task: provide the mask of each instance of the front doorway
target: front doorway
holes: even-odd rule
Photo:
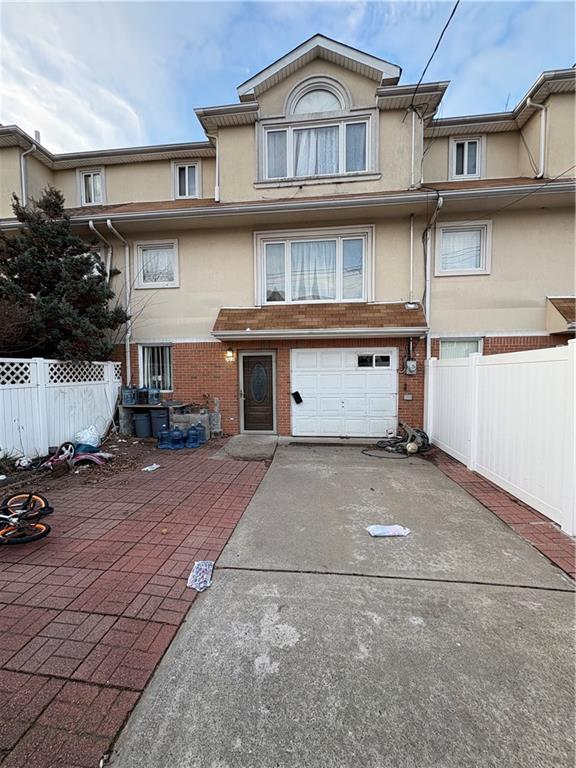
[[[239,360],[241,432],[276,433],[275,409],[275,356],[274,352],[261,353],[257,352],[240,352]]]

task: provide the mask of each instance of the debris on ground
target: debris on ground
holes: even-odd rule
[[[372,537],[386,537],[405,536],[411,533],[411,529],[398,525],[370,525],[366,529]]]
[[[151,472],[156,470],[160,468],[160,464],[155,463],[142,468],[142,471]]]
[[[196,561],[188,578],[187,586],[201,592],[208,588],[212,582],[212,576],[214,565],[214,561],[205,560],[203,561]]]

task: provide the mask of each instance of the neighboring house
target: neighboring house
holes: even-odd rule
[[[157,385],[178,399],[201,401],[206,394],[221,400],[224,430],[303,435],[380,436],[396,428],[398,419],[422,426],[426,357],[500,352],[565,343],[574,327],[574,69],[544,72],[512,112],[434,119],[448,82],[399,85],[401,69],[395,65],[317,34],[240,86],[238,103],[196,110],[207,137],[205,142],[53,155],[15,126],[0,128],[3,227],[11,228],[10,192],[32,199],[49,183],[64,191],[77,233],[101,240],[104,259],[123,272],[112,280],[115,292],[126,300],[134,318],[127,338],[127,378],[140,385]]]

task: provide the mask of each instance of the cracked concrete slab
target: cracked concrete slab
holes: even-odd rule
[[[459,580],[554,587],[573,589],[572,581],[489,511],[431,464],[422,458],[398,459],[367,458],[358,447],[340,447],[292,445],[278,447],[274,461],[219,561],[219,565],[264,569],[303,570],[399,577]],[[371,538],[365,528],[374,524],[398,523],[413,530],[407,537],[390,539]]]
[[[272,460],[274,456],[278,442],[278,437],[273,435],[241,434],[230,438],[220,451],[214,454],[212,458],[221,460],[228,458],[249,461],[263,461]]]
[[[111,764],[115,768],[352,768],[573,768],[573,674],[572,596],[567,593],[505,587],[395,581],[365,577],[260,573],[218,570],[212,590],[200,596],[119,740]]]

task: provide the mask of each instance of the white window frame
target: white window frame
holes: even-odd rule
[[[374,229],[373,225],[333,228],[328,228],[257,232],[255,234],[255,306],[271,306],[330,303],[364,303],[373,300],[373,288],[374,282],[373,267]],[[336,299],[329,299],[269,301],[266,300],[266,278],[265,265],[266,243],[283,243],[285,250],[285,293],[289,297],[291,289],[291,271],[290,242],[298,241],[329,240],[337,239],[336,270]],[[347,239],[360,239],[364,239],[363,268],[363,293],[361,298],[340,298],[342,294],[342,242]]]
[[[473,275],[489,275],[491,271],[492,229],[492,221],[488,220],[481,221],[470,221],[442,222],[436,225],[435,250],[435,277],[447,277]],[[478,268],[462,270],[442,270],[441,265],[441,255],[442,233],[446,230],[477,230],[481,229],[481,266]]]
[[[158,342],[143,343],[138,345],[138,360],[139,382],[139,387],[150,386],[145,383],[144,376],[144,348],[150,348],[167,347],[172,350],[170,361],[171,366],[170,377],[172,385],[172,389],[160,389],[161,392],[166,393],[172,393],[174,390],[174,371],[173,346],[171,343],[158,341]]]
[[[466,136],[450,137],[449,148],[449,179],[454,181],[479,179],[485,177],[485,136]],[[476,142],[477,146],[477,152],[476,173],[472,174],[466,173],[460,174],[456,174],[456,152],[457,144],[463,142],[467,143],[472,142]],[[465,166],[465,171],[467,168],[467,149],[465,146],[464,158]]]
[[[179,288],[179,252],[177,239],[155,239],[147,241],[139,241],[134,243],[134,256],[133,261],[135,278],[134,282],[137,289],[152,289],[175,288]],[[168,245],[173,246],[175,259],[174,270],[174,280],[165,282],[145,282],[142,278],[143,273],[141,259],[142,248],[153,246],[163,246]]]
[[[201,165],[200,161],[196,160],[187,160],[176,160],[172,161],[172,179],[173,199],[197,199],[201,197],[202,184]],[[192,195],[179,195],[178,174],[178,169],[182,167],[191,167],[191,166],[195,167],[196,187],[196,194]]]
[[[453,337],[447,336],[443,337],[439,337],[438,359],[452,359],[450,358],[442,358],[441,349],[443,342],[477,342],[478,346],[477,353],[483,354],[483,344],[484,338],[475,336],[455,336]]]
[[[102,205],[106,203],[106,184],[104,167],[95,167],[91,168],[87,168],[77,169],[77,179],[78,197],[80,205],[83,207],[87,206]],[[99,173],[101,180],[101,187],[102,197],[101,201],[89,202],[85,201],[84,183],[84,176]]]
[[[318,114],[313,117],[309,115],[290,115],[289,119],[263,121],[257,124],[257,139],[259,147],[259,155],[258,184],[268,185],[299,184],[314,181],[330,181],[336,179],[346,179],[363,178],[377,173],[377,161],[378,153],[377,138],[378,130],[377,115],[372,111],[363,110],[356,113],[348,111]],[[294,131],[301,129],[332,127],[339,126],[339,154],[338,159],[339,167],[337,173],[299,176],[292,175],[294,170]],[[366,125],[366,161],[364,170],[346,171],[346,125],[362,123]],[[267,133],[276,131],[286,131],[287,176],[268,178],[268,148]]]

